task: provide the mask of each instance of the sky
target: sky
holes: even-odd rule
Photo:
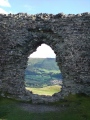
[[[90,0],[0,0],[0,13],[4,13],[6,14],[13,13],[11,14],[21,13],[21,12],[30,14],[45,13],[56,14],[60,13],[69,14],[75,14],[87,12],[90,12]],[[45,45],[40,46],[39,51],[40,52],[34,53],[35,54],[31,56],[33,57],[37,56],[40,57],[55,57],[55,55],[53,51],[52,52],[51,48],[44,44]],[[44,55],[43,53],[44,51]],[[47,56],[46,54],[47,52]]]
[[[30,57],[35,58],[55,58],[56,56],[54,52],[51,48],[51,47],[45,44],[42,44],[41,46],[37,48],[37,52],[34,52],[34,53],[30,55]]]

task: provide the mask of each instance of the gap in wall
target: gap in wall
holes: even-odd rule
[[[25,73],[25,83],[26,89],[31,90],[33,94],[44,95],[49,96],[47,95],[51,96],[55,93],[60,92],[62,85],[62,76],[61,71],[60,71],[58,66],[57,65],[56,60],[56,56],[54,52],[51,47],[45,44],[40,44],[42,45],[38,47],[35,53],[34,51],[28,58],[28,62],[27,67]]]

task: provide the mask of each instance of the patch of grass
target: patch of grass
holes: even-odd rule
[[[48,86],[41,88],[34,88],[26,87],[26,89],[32,91],[34,95],[35,94],[42,95],[47,95],[51,96],[55,93],[56,93],[60,92],[61,86],[57,85],[52,85],[54,86]]]
[[[17,101],[12,100],[4,98],[0,98],[0,120],[90,120],[90,97],[82,95],[69,95],[67,98],[66,96],[64,100],[59,100],[61,101],[52,104],[53,107],[53,105],[58,106],[63,106],[59,108],[63,108],[63,110],[59,112],[55,112],[39,113],[33,113],[22,110],[21,109],[17,104],[19,104],[19,102]]]

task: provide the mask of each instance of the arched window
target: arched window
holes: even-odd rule
[[[56,56],[54,52],[51,48],[51,47],[45,44],[40,44],[42,45],[38,47],[36,52],[34,52],[28,57],[29,59],[28,58],[28,63],[25,73],[25,83],[26,89],[27,89],[33,92],[33,94],[46,95],[50,95],[50,96],[54,94],[55,93],[60,92],[61,87],[62,83],[62,76],[58,66],[57,65],[56,60]]]

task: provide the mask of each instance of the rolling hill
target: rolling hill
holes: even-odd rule
[[[54,85],[58,85],[62,83],[62,78],[61,73],[58,67],[56,61],[55,63],[55,58],[30,58],[28,61],[27,70],[26,68],[25,75],[25,83],[26,87],[40,87]]]

